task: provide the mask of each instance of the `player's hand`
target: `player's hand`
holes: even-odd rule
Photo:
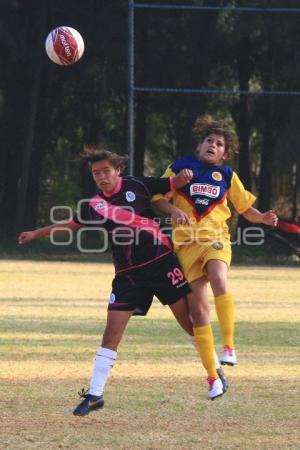
[[[185,213],[181,210],[178,208],[173,206],[171,214],[171,216],[175,225],[188,225],[189,223],[189,218],[186,213]]]
[[[266,225],[273,226],[271,227],[276,227],[278,222],[278,218],[276,214],[271,210],[268,211],[263,213],[262,214],[262,223],[264,223]]]
[[[193,177],[193,171],[189,169],[182,169],[173,179],[174,187],[175,189],[179,189],[185,186]]]
[[[26,231],[28,232],[23,232],[19,235],[18,239],[18,243],[20,244],[24,244],[28,243],[34,239],[35,239],[35,232],[33,231]]]

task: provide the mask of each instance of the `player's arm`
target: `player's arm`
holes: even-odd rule
[[[232,175],[230,187],[227,194],[227,197],[233,205],[237,212],[242,215],[249,209],[250,209],[256,200],[256,197],[250,192],[246,190],[243,184],[236,173],[234,171]]]
[[[184,168],[174,177],[172,179],[172,186],[171,184],[172,190],[177,189],[179,189],[183,187],[192,180],[193,176],[193,171],[189,169],[185,168]]]
[[[79,224],[72,219],[71,220],[63,222],[56,223],[45,227],[39,228],[35,230],[23,232],[19,235],[18,240],[18,244],[27,244],[33,240],[48,236],[50,235],[52,230],[55,229],[55,232],[62,232],[66,231],[66,229],[74,231],[83,226]]]
[[[187,214],[180,209],[175,206],[171,203],[165,198],[164,197],[152,202],[154,207],[158,209],[161,212],[172,217],[173,221],[178,224],[189,224],[189,218]]]
[[[172,197],[172,193],[165,195],[160,194],[154,195],[151,199],[153,206],[159,210],[159,212],[166,214],[171,216],[175,223],[179,223],[188,224],[189,222],[188,216],[181,210],[173,205],[170,201],[171,197]],[[191,180],[193,176],[193,171],[186,169],[184,169],[176,175],[180,175],[186,181],[184,185]],[[175,173],[168,167],[165,172],[162,176],[162,178],[167,177],[175,177]]]
[[[277,215],[271,210],[263,213],[258,210],[252,206],[256,199],[254,195],[250,192],[245,189],[242,183],[236,173],[234,171],[231,182],[231,186],[228,193],[228,198],[233,204],[237,211],[247,220],[253,223],[261,223],[272,226],[276,226],[278,221]]]
[[[263,213],[258,210],[258,209],[251,207],[245,211],[242,215],[250,222],[255,223],[260,223],[271,226],[275,227],[277,226],[278,218],[276,214],[271,210],[267,211]]]
[[[193,176],[193,172],[189,169],[182,169],[179,173],[175,175],[174,173],[170,171],[171,173],[160,178],[156,177],[143,177],[142,180],[146,185],[151,195],[153,196],[157,194],[165,194],[176,189],[179,189],[183,187],[191,180]]]

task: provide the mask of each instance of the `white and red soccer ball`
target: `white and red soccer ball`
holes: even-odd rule
[[[79,60],[83,54],[84,50],[84,42],[82,37],[78,31],[73,28],[65,26],[61,26],[52,30],[48,35],[46,39],[45,46],[46,51],[49,58],[55,63],[59,65],[69,65],[73,64]]]

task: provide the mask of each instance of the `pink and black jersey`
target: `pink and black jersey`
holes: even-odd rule
[[[109,195],[99,190],[91,199],[81,201],[79,210],[74,216],[74,221],[82,226],[106,229],[111,247],[116,273],[124,272],[150,263],[173,251],[171,244],[167,236],[161,232],[159,225],[155,220],[150,201],[151,197],[158,193],[164,194],[170,191],[172,182],[170,178],[140,177],[126,177],[121,178],[115,190]]]

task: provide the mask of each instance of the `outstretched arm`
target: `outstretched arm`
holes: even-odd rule
[[[277,226],[278,218],[276,214],[271,210],[267,211],[263,213],[256,209],[252,207],[251,207],[245,211],[242,215],[249,221],[253,223],[260,223],[271,226],[275,227]]]
[[[21,244],[26,244],[30,242],[35,239],[36,239],[50,235],[52,230],[58,231],[62,232],[66,230],[66,228],[74,231],[81,227],[81,225],[76,223],[72,220],[71,220],[67,222],[56,223],[52,225],[41,228],[35,229],[37,230],[23,232],[19,235],[18,239],[18,243]]]

